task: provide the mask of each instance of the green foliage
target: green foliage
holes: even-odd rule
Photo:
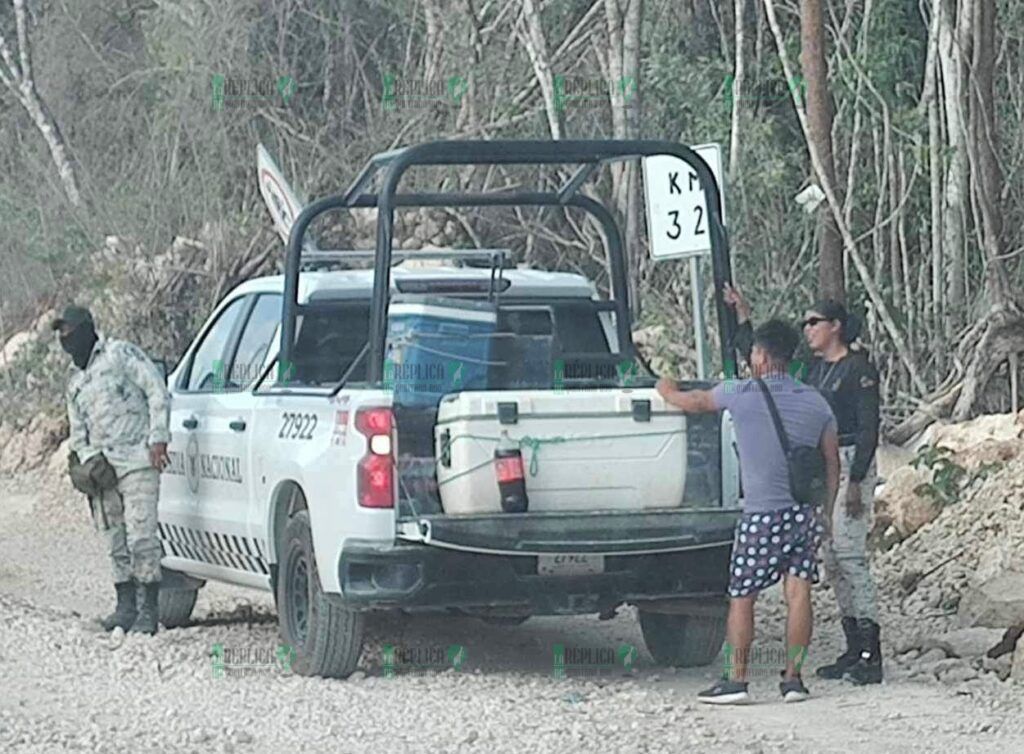
[[[38,414],[58,415],[63,411],[64,389],[70,370],[70,359],[61,351],[54,338],[41,337],[28,342],[21,348],[12,363],[0,373],[0,422],[20,428],[28,425],[29,421]]]
[[[930,498],[943,507],[949,506],[959,501],[962,492],[975,481],[986,478],[989,474],[1003,465],[997,462],[982,464],[972,473],[952,459],[954,451],[948,447],[927,445],[921,448],[916,457],[910,462],[914,469],[923,468],[932,472],[931,482],[922,483],[915,488],[916,493]]]

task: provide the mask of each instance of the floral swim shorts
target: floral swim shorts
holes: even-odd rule
[[[785,573],[815,583],[819,581],[816,553],[822,531],[812,506],[795,505],[790,507],[768,512],[744,513],[737,525],[730,567],[729,595],[735,597],[742,597],[759,592],[778,582]]]

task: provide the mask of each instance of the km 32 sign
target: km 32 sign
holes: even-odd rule
[[[653,155],[643,159],[644,181],[652,259],[676,258],[707,254],[711,251],[709,219],[703,189],[697,174],[686,162],[672,155]],[[717,143],[692,147],[710,166],[722,197],[723,216],[722,221],[724,227],[724,191],[721,176],[721,150]]]

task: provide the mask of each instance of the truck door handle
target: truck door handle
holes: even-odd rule
[[[239,432],[244,431],[246,427],[246,421],[238,419],[230,422],[229,425],[230,429]]]
[[[184,428],[191,430],[196,429],[198,425],[198,420],[194,417],[190,417],[190,418],[183,420],[182,424]]]

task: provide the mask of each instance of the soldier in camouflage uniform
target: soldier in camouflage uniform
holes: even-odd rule
[[[105,337],[96,331],[90,311],[70,305],[51,327],[59,331],[62,348],[69,353],[79,370],[69,380],[66,399],[70,428],[70,448],[82,464],[102,453],[117,475],[116,485],[90,498],[94,522],[108,544],[117,596],[116,610],[101,623],[108,632],[118,626],[127,631],[154,634],[157,628],[161,549],[157,526],[159,475],[168,462],[166,446],[169,440],[169,394],[163,377],[149,358],[134,344]],[[136,605],[136,585],[143,586],[144,600],[140,610]]]

